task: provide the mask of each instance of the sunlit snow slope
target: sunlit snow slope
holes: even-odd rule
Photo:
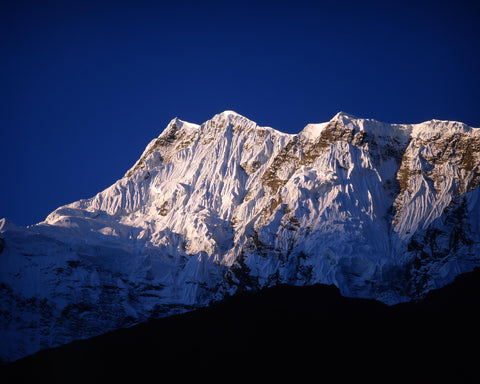
[[[335,284],[345,296],[373,298],[390,304],[422,298],[426,292],[449,283],[458,275],[480,265],[480,130],[461,123],[435,120],[413,125],[387,124],[339,113],[330,122],[308,125],[297,135],[289,135],[257,124],[231,111],[225,111],[199,126],[174,118],[158,138],[151,141],[136,164],[115,184],[93,197],[58,208],[41,223],[24,229],[4,220],[0,221],[0,359],[14,360],[39,350],[147,320],[193,309],[236,293],[284,283],[294,285]]]

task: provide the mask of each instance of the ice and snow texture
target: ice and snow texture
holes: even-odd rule
[[[93,197],[58,208],[41,223],[25,229],[0,220],[0,358],[13,360],[41,349],[154,318],[190,310],[243,290],[253,290],[281,283],[304,285],[317,283],[336,284],[344,295],[379,299],[389,304],[420,298],[428,291],[451,282],[455,276],[480,264],[479,234],[480,130],[461,123],[434,120],[415,125],[387,124],[339,113],[329,122],[308,125],[297,135],[289,135],[257,124],[231,111],[227,111],[198,126],[174,118],[159,137],[151,141],[136,164],[115,184]]]

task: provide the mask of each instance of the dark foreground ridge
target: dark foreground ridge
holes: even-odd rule
[[[278,286],[253,294],[244,294],[232,297],[223,302],[192,312],[153,321],[86,340],[77,341],[58,348],[42,351],[34,355],[0,367],[0,382],[44,381],[49,382],[140,382],[182,381],[190,379],[229,382],[241,379],[260,380],[293,379],[297,382],[302,379],[323,382],[365,379],[376,382],[478,382],[479,333],[480,269],[473,272],[459,276],[454,283],[430,293],[423,302],[402,304],[390,307],[376,301],[341,297],[336,287],[319,285],[307,287]]]

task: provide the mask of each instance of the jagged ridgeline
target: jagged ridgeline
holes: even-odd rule
[[[0,239],[0,352],[2,360],[13,360],[39,350],[137,323],[194,309],[243,291],[252,291],[279,284],[300,285],[335,284],[344,296],[376,299],[389,304],[421,299],[428,291],[447,285],[458,275],[480,265],[479,229],[480,130],[458,122],[432,120],[418,124],[387,124],[338,112],[329,122],[308,125],[297,135],[284,134],[272,128],[258,126],[254,121],[227,110],[199,126],[175,119],[148,145],[140,158],[122,179],[93,197],[58,208],[39,224],[22,229],[2,219]]]

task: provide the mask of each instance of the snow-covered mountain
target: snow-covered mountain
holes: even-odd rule
[[[470,271],[480,264],[480,130],[457,122],[434,120],[418,124],[386,124],[370,119],[362,119],[340,112],[328,122],[308,125],[297,135],[285,134],[268,127],[262,127],[233,111],[225,111],[199,126],[175,118],[158,137],[150,142],[140,158],[122,179],[93,197],[58,208],[41,223],[26,228],[18,227],[4,219],[0,223],[0,359],[14,360],[39,350],[148,320],[198,308],[236,293],[284,283],[294,285],[335,284],[345,296],[377,299],[390,304],[422,298],[428,291],[448,284],[459,274]]]

